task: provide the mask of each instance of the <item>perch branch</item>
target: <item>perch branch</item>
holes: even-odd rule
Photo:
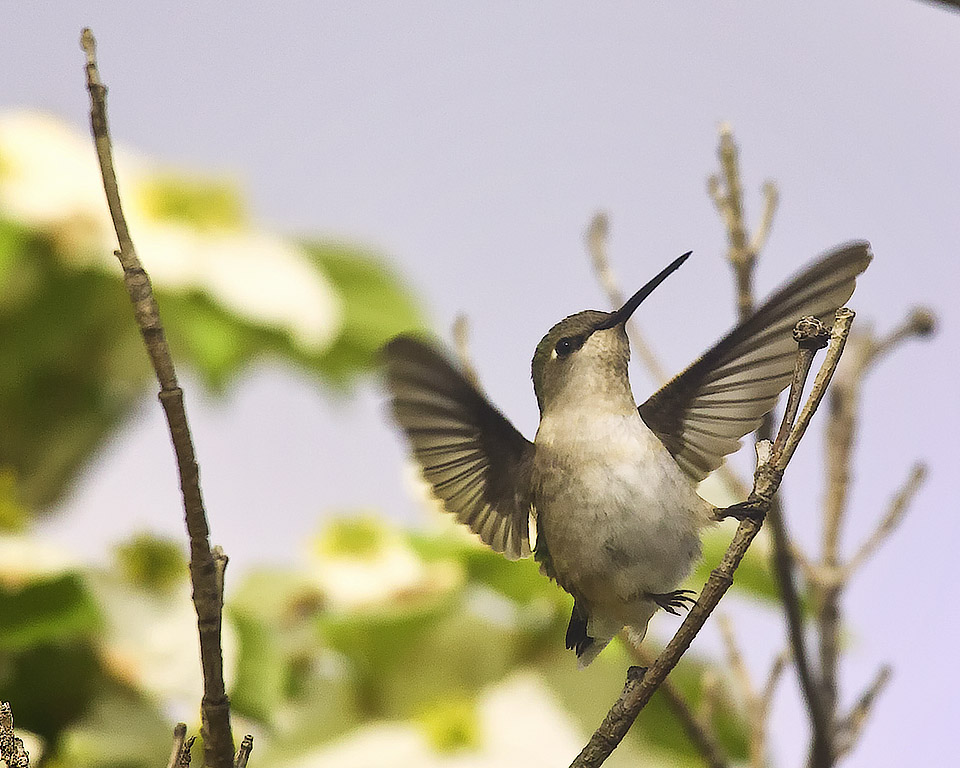
[[[838,362],[853,319],[853,311],[841,308],[837,314],[824,362],[811,389],[808,399],[787,439],[780,446],[764,441],[757,444],[758,463],[750,502],[755,513],[744,517],[719,564],[712,572],[698,598],[674,636],[651,666],[642,674],[632,673],[628,675],[623,691],[587,744],[571,765],[575,768],[600,765],[620,742],[637,716],[689,646],[732,583],[733,574],[762,525],[762,518],[779,486],[784,471],[796,446],[795,433],[801,436],[820,403]],[[803,388],[809,363],[804,363],[805,357],[814,355],[814,350],[800,343],[792,388]]]
[[[190,542],[190,573],[197,616],[204,689],[201,705],[202,726],[205,763],[212,768],[232,768],[234,752],[230,721],[229,701],[224,687],[221,635],[222,607],[222,583],[218,577],[218,568],[209,544],[209,528],[202,500],[198,467],[184,405],[183,391],[178,384],[174,366],[149,278],[136,253],[123,211],[114,166],[112,145],[108,127],[106,104],[107,89],[101,80],[96,59],[96,43],[92,32],[85,28],[81,35],[81,45],[86,57],[86,79],[91,105],[91,126],[108,205],[119,243],[119,250],[115,252],[123,269],[124,282],[133,304],[135,317],[160,386],[159,398],[165,413],[177,461],[187,530]]]
[[[729,762],[711,729],[711,717],[695,713],[681,691],[668,679],[664,679],[658,691],[664,698],[691,742],[709,768],[729,768]],[[653,659],[642,649],[631,642],[628,635],[625,631],[621,633],[621,640],[640,667],[646,667],[653,663]]]

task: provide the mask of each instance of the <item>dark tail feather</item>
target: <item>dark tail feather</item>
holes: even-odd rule
[[[566,633],[565,642],[566,649],[575,649],[578,659],[594,643],[594,639],[587,634],[587,628],[588,616],[579,603],[575,601],[570,620]]]

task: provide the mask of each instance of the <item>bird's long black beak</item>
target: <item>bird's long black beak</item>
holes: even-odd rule
[[[625,303],[622,307],[609,315],[609,317],[596,326],[595,330],[602,330],[612,328],[625,323],[643,301],[673,272],[682,265],[687,258],[691,255],[693,251],[688,251],[676,259],[653,278],[631,297]]]

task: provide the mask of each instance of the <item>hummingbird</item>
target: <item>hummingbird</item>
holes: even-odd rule
[[[566,317],[551,328],[536,347],[530,371],[541,420],[533,443],[522,435],[437,344],[411,335],[399,335],[384,346],[383,355],[392,412],[424,477],[443,506],[491,548],[512,560],[533,554],[542,571],[575,599],[565,641],[585,668],[624,627],[632,643],[641,643],[651,617],[660,609],[673,613],[695,602],[689,590],[676,589],[701,555],[700,533],[724,515],[697,494],[697,485],[754,431],[792,379],[796,352],[791,329],[800,318],[813,315],[830,327],[835,311],[852,296],[856,279],[873,259],[868,243],[858,240],[829,251],[798,273],[687,368],[638,406],[628,378],[630,347],[625,325],[643,301],[690,256],[689,252],[676,259],[613,312],[586,310]]]

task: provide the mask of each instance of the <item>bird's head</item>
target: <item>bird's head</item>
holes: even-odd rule
[[[586,310],[564,318],[550,329],[537,346],[532,363],[532,376],[541,416],[551,403],[563,400],[601,395],[612,387],[619,388],[626,384],[628,392],[627,367],[631,350],[624,325],[640,304],[657,286],[689,257],[690,251],[677,258],[624,303],[622,307],[613,312]]]

